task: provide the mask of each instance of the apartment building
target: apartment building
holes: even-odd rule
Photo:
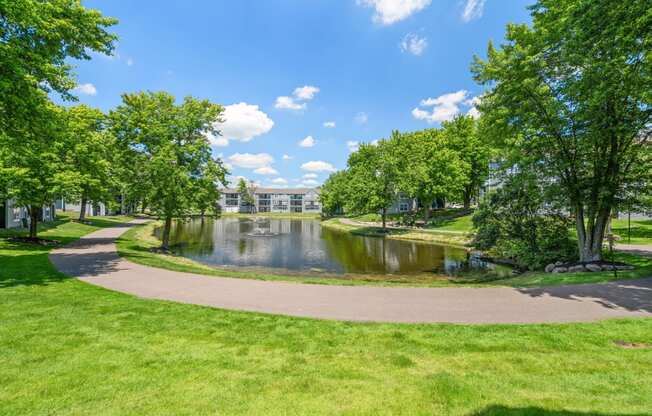
[[[12,228],[27,227],[29,223],[30,219],[26,208],[21,206],[17,206],[13,200],[0,200],[0,229],[7,228]],[[51,221],[55,219],[55,207],[53,203],[52,205],[43,206],[40,221]]]
[[[319,201],[319,188],[257,188],[253,191],[254,201],[253,205],[247,203],[243,201],[237,189],[229,188],[222,190],[219,204],[223,212],[254,213],[264,213],[268,212],[277,213],[321,213],[321,205]]]

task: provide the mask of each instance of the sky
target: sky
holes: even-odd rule
[[[321,185],[331,172],[344,168],[349,154],[358,144],[388,137],[393,130],[412,131],[436,126],[458,114],[477,115],[474,105],[483,88],[472,80],[469,67],[474,55],[485,56],[488,42],[502,43],[506,24],[530,22],[526,7],[532,0],[194,0],[190,1],[138,0],[86,0],[84,4],[120,21],[111,30],[119,36],[113,56],[94,55],[92,60],[74,62],[78,85],[74,92],[80,102],[108,111],[120,104],[122,93],[142,91],[167,91],[180,99],[189,95],[223,105],[225,122],[217,127],[223,135],[211,137],[214,156],[222,158],[230,170],[232,182],[243,176],[265,187],[311,187]]]

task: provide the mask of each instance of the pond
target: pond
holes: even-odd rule
[[[286,272],[338,274],[410,274],[433,273],[452,275],[478,271],[504,275],[509,273],[510,269],[482,261],[470,255],[467,250],[457,247],[358,235],[322,227],[319,220],[308,219],[228,218],[196,220],[174,223],[171,235],[171,250],[176,254],[210,265],[220,267],[263,268],[273,272]]]

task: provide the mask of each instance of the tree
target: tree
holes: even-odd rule
[[[398,160],[390,143],[385,140],[381,140],[376,144],[362,144],[357,151],[350,155],[348,161],[348,180],[349,190],[345,207],[347,211],[354,213],[380,212],[382,216],[382,228],[386,229],[387,210],[395,201],[398,195],[400,170]]]
[[[218,202],[221,194],[219,188],[219,184],[227,184],[226,177],[227,172],[220,160],[209,159],[203,169],[203,174],[195,181],[196,189],[193,193],[196,207],[199,211],[202,218],[205,216],[206,212],[216,213],[218,208]]]
[[[645,169],[650,170],[649,162],[639,159],[643,149],[649,144],[652,128],[652,12],[648,0],[633,0],[625,2],[613,0],[539,0],[532,7],[533,26],[509,24],[507,28],[506,41],[499,50],[489,44],[487,60],[475,58],[472,70],[477,81],[490,87],[479,105],[490,135],[510,163],[529,169],[538,169],[544,177],[544,183],[558,184],[574,217],[580,261],[602,260],[602,244],[609,217],[617,202],[617,195],[635,178],[630,174],[634,166],[646,163]]]
[[[220,119],[224,108],[205,100],[198,100],[187,96],[182,103],[177,105],[173,96],[163,92],[143,92],[134,94],[124,94],[122,104],[111,113],[112,130],[123,149],[142,156],[148,193],[145,197],[151,210],[164,220],[162,240],[162,249],[167,250],[169,246],[172,219],[186,217],[196,205],[195,194],[200,187],[217,185],[208,177],[219,178],[224,176],[222,165],[212,161],[210,144],[207,135],[220,133],[213,127]],[[222,172],[214,173],[221,168]]]
[[[25,125],[37,121],[31,116],[48,101],[47,94],[53,91],[63,95],[64,99],[73,99],[69,92],[76,85],[71,72],[72,66],[69,59],[90,59],[89,52],[93,51],[105,54],[111,54],[116,36],[107,32],[106,28],[118,23],[115,19],[104,17],[98,11],[83,7],[80,0],[12,0],[0,2],[0,75],[0,134],[5,134],[17,140],[21,140],[20,134]]]
[[[29,227],[29,238],[37,239],[38,223],[42,214],[42,207],[53,203],[56,197],[65,194],[78,192],[79,174],[66,165],[61,157],[68,144],[66,139],[67,129],[65,110],[47,102],[44,107],[39,108],[32,114],[33,122],[25,126],[20,136],[22,140],[18,143],[8,136],[0,135],[0,157],[2,161],[0,175],[3,179],[5,187],[5,197],[15,200],[16,205],[26,207],[30,218]]]
[[[65,134],[67,142],[62,157],[68,168],[74,170],[77,183],[75,188],[79,191],[68,196],[81,200],[81,207],[79,220],[84,221],[87,203],[91,201],[108,201],[111,182],[111,155],[114,149],[114,139],[106,130],[105,116],[101,111],[84,105],[68,108]]]
[[[442,123],[442,132],[448,146],[452,149],[456,151],[459,157],[468,167],[463,184],[461,192],[464,209],[469,209],[473,198],[477,197],[480,188],[488,177],[489,171],[490,148],[485,141],[481,140],[478,133],[477,124],[476,120],[472,117],[467,115],[459,115],[450,121],[446,121]]]
[[[432,129],[404,134],[394,132],[390,143],[394,149],[394,154],[398,156],[400,173],[399,180],[400,189],[408,195],[418,198],[424,209],[424,223],[428,223],[431,204],[438,198],[448,199],[461,193],[466,182],[469,168],[468,164],[462,160],[458,151],[451,148],[439,130]]]
[[[255,202],[254,195],[253,186],[247,183],[247,182],[244,178],[240,178],[238,184],[238,191],[241,203],[243,205],[249,208],[252,212],[255,208]]]
[[[322,206],[322,212],[327,215],[334,215],[342,212],[347,201],[347,197],[349,190],[347,171],[343,170],[332,173],[324,183],[321,188],[320,191],[319,199]]]

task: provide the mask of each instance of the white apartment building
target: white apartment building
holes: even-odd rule
[[[26,208],[21,206],[17,206],[13,200],[0,200],[0,229],[7,228],[14,228],[25,227],[29,225],[30,219]],[[51,221],[55,219],[55,207],[53,203],[52,205],[42,207],[42,209],[40,221]]]
[[[264,213],[268,212],[277,213],[321,213],[321,205],[319,201],[319,188],[255,188],[253,194],[255,202],[253,206],[246,204],[241,198],[237,189],[229,188],[222,190],[219,204],[223,212],[252,213]]]

